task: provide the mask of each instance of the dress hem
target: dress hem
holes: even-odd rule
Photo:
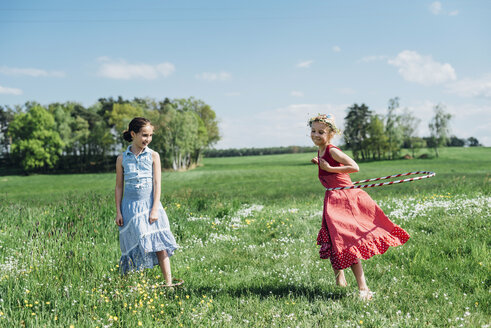
[[[340,252],[334,253],[332,251],[332,246],[327,229],[323,227],[319,232],[317,239],[317,244],[321,246],[319,253],[321,259],[330,259],[332,265],[335,270],[341,270],[350,267],[358,262],[358,259],[368,259],[375,255],[384,254],[390,246],[395,247],[405,244],[410,237],[406,231],[396,225],[389,234],[366,242],[360,245],[350,247]]]

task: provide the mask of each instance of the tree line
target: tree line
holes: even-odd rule
[[[87,108],[76,102],[54,103],[44,106],[36,102],[28,102],[21,106],[0,106],[0,163],[2,167],[12,167],[21,168],[26,172],[47,172],[54,171],[77,172],[105,171],[114,169],[115,158],[125,146],[122,134],[133,117],[142,116],[148,118],[156,128],[151,147],[160,153],[163,168],[171,168],[176,170],[188,168],[199,163],[203,156],[203,151],[220,140],[217,117],[211,107],[201,100],[193,98],[171,100],[167,98],[161,101],[145,98],[136,98],[129,100],[118,98],[101,98],[93,105]]]
[[[204,157],[227,157],[246,156],[269,155],[281,154],[296,153],[300,153],[313,152],[317,151],[317,147],[313,146],[288,146],[284,147],[278,147],[256,148],[240,148],[218,149],[209,148],[204,151]]]
[[[355,103],[347,109],[345,120],[344,140],[347,148],[351,149],[356,160],[374,160],[399,158],[402,148],[410,149],[413,158],[418,149],[427,147],[433,149],[438,158],[438,148],[444,146],[481,146],[476,138],[461,139],[455,136],[451,136],[449,124],[452,117],[445,109],[444,105],[439,104],[434,107],[434,115],[428,124],[430,136],[424,137],[417,137],[417,131],[421,120],[413,115],[407,108],[400,112],[399,97],[389,99],[386,115],[375,114],[364,104],[359,105]]]

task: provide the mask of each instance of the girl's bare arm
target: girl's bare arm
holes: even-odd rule
[[[150,214],[150,223],[154,222],[154,221],[158,220],[158,211],[160,202],[161,192],[161,168],[160,157],[157,152],[153,152],[152,156],[153,158],[153,205]]]
[[[336,148],[331,148],[329,151],[333,159],[345,166],[335,167],[328,164],[328,162],[321,158],[320,161],[320,165],[322,169],[328,172],[337,173],[354,173],[359,171],[359,167],[356,162],[340,150]]]
[[[122,157],[121,155],[117,157],[116,166],[116,180],[115,193],[116,215],[116,224],[120,226],[124,225],[123,224],[123,220],[121,210],[121,204],[124,186],[123,185],[123,174]]]

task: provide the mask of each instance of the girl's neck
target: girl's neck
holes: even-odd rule
[[[329,142],[328,142],[324,145],[322,145],[318,146],[319,150],[319,151],[322,155],[328,147],[328,146],[332,144]]]
[[[135,156],[139,156],[142,152],[144,148],[141,148],[137,146],[134,144],[132,144],[130,150]]]

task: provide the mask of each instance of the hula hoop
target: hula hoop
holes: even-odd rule
[[[434,177],[436,173],[428,171],[417,171],[415,172],[411,172],[399,174],[383,177],[369,179],[353,182],[353,186],[342,187],[330,188],[326,188],[326,191],[341,190],[351,189],[366,188],[382,186],[414,181]],[[415,175],[418,174],[426,174],[423,176],[399,180],[387,182],[363,185],[356,185],[362,183],[381,180],[398,177],[411,175]]]

